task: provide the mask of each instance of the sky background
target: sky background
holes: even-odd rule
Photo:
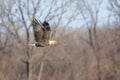
[[[108,9],[110,6],[108,0],[89,0],[87,1],[91,4],[90,8],[91,6],[92,8],[92,4],[95,2],[96,5],[97,1],[102,1],[102,2],[98,16],[98,25],[105,25],[107,23],[108,17],[111,13]],[[64,19],[62,20],[61,24],[64,24],[68,18],[66,17],[69,17],[73,14],[71,13],[76,13],[79,11],[74,12],[75,8],[77,4],[78,3],[74,2],[78,0],[73,0],[73,1],[72,5],[71,3],[68,9],[67,7],[67,12],[63,15]],[[40,17],[38,16],[39,14],[38,12],[38,15],[36,15],[36,18],[40,19],[42,21],[46,20],[45,19],[45,17],[48,12],[49,8],[46,8],[47,5],[48,7],[51,6],[50,3],[51,0],[47,0],[49,1],[47,2],[42,1],[42,4],[46,4],[41,6],[40,7],[40,11],[43,11],[43,9],[45,9],[44,12],[44,15]],[[70,27],[79,27],[85,24],[83,19],[80,15],[78,16],[77,17],[74,21],[69,24]],[[52,8],[54,8],[59,6],[60,5],[61,5],[62,0],[58,0],[60,1],[57,0],[57,4],[55,7]],[[54,22],[57,21],[56,17],[55,19],[54,19],[50,21],[48,21],[52,24],[56,23]],[[53,13],[56,14],[60,12],[55,12],[57,13]],[[110,18],[113,20],[114,20],[114,18]],[[79,1],[82,3],[82,0]]]
[[[108,9],[110,6],[108,0],[101,0],[102,2],[98,16],[98,25],[105,25],[107,23],[108,17],[111,13]],[[77,24],[77,23],[81,23],[81,26],[83,22],[84,24],[84,21],[81,21],[84,19],[80,18],[81,19],[75,22],[71,24],[73,25],[71,26],[76,25],[74,26],[79,27]],[[93,1],[97,1],[95,0],[89,0],[89,4],[90,3]],[[114,18],[110,18],[113,20],[114,20]]]
[[[93,5],[94,3],[97,4],[97,1],[102,1],[102,2],[98,16],[98,25],[105,25],[107,22],[109,14],[111,14],[111,13],[108,9],[110,5],[109,4],[108,0],[88,0],[88,2],[90,5],[91,8],[92,6],[94,11],[94,7]],[[42,22],[44,21],[47,14],[50,8],[50,5],[51,7],[52,6],[52,10],[53,10],[60,5],[61,5],[61,4],[63,0],[56,0],[57,2],[56,6],[50,4],[52,3],[50,2],[53,0],[46,0],[48,1],[42,0],[41,0],[41,4],[42,5],[38,6],[38,10],[39,10],[37,14],[36,13],[36,18],[41,20]],[[72,14],[72,13],[78,13],[79,10],[78,10],[75,12],[75,8],[77,4],[77,1],[80,1],[80,5],[84,2],[82,1],[86,1],[84,0],[68,0],[69,2],[68,1],[69,7],[63,7],[68,11],[62,16],[63,18],[61,22],[61,26],[64,26],[64,22],[65,24],[66,22]],[[85,24],[83,19],[80,15],[78,16],[77,16],[75,20],[68,25],[71,27],[79,27]],[[54,19],[49,21],[50,24],[53,25],[57,22],[55,21],[58,21],[57,17],[56,19],[55,17]],[[13,12],[14,14],[17,7],[16,4],[18,3],[16,3],[13,8]],[[54,15],[60,14],[60,11],[58,11],[56,12],[51,13]],[[30,11],[31,12],[33,11],[32,7],[33,6],[29,5]],[[1,15],[1,13],[4,14],[5,10],[1,10],[0,13]],[[28,0],[23,0],[25,3],[26,1],[25,5],[29,4],[26,2]],[[21,17],[19,14],[19,12],[15,14],[19,17]],[[8,2],[10,0],[4,0],[4,3]],[[23,10],[26,14],[26,9],[23,8]],[[25,13],[24,16],[26,16],[26,22],[28,18],[27,17]],[[71,5],[70,3],[69,5],[70,1],[74,1],[73,2]],[[0,1],[2,5],[3,0],[0,0]],[[88,15],[87,13],[85,11],[85,15]],[[42,12],[42,16],[37,16],[41,14]],[[112,20],[114,20],[114,18],[109,18]],[[30,21],[28,21],[28,24],[30,24]],[[38,1],[32,0],[36,2]],[[89,16],[88,16],[88,20],[89,20]],[[15,1],[17,0],[13,0]]]

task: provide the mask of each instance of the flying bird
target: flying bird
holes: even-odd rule
[[[30,45],[37,47],[45,47],[51,45],[56,45],[57,43],[57,41],[55,40],[50,40],[51,29],[49,23],[46,21],[45,20],[42,24],[40,20],[39,22],[38,20],[34,18],[32,21],[32,23],[34,34],[35,39],[36,43]]]

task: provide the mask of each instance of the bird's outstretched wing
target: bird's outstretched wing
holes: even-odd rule
[[[32,23],[34,34],[35,39],[37,43],[36,42],[36,46],[41,47],[47,46],[49,44],[50,32],[51,31],[47,30],[46,26],[42,26],[44,25],[39,21],[34,18],[32,22]],[[49,28],[50,28],[50,27],[49,26]]]

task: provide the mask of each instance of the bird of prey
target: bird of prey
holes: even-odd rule
[[[38,20],[34,18],[32,21],[32,23],[34,34],[35,39],[36,43],[34,44],[32,44],[32,46],[39,47],[45,47],[51,45],[56,45],[57,43],[57,41],[55,40],[50,40],[50,37],[51,29],[48,22],[46,21],[45,20],[42,24],[40,20],[39,22]]]

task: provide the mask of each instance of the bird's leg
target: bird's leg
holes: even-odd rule
[[[47,40],[41,40],[35,44],[37,45],[35,46],[40,47],[44,47],[49,45]]]

